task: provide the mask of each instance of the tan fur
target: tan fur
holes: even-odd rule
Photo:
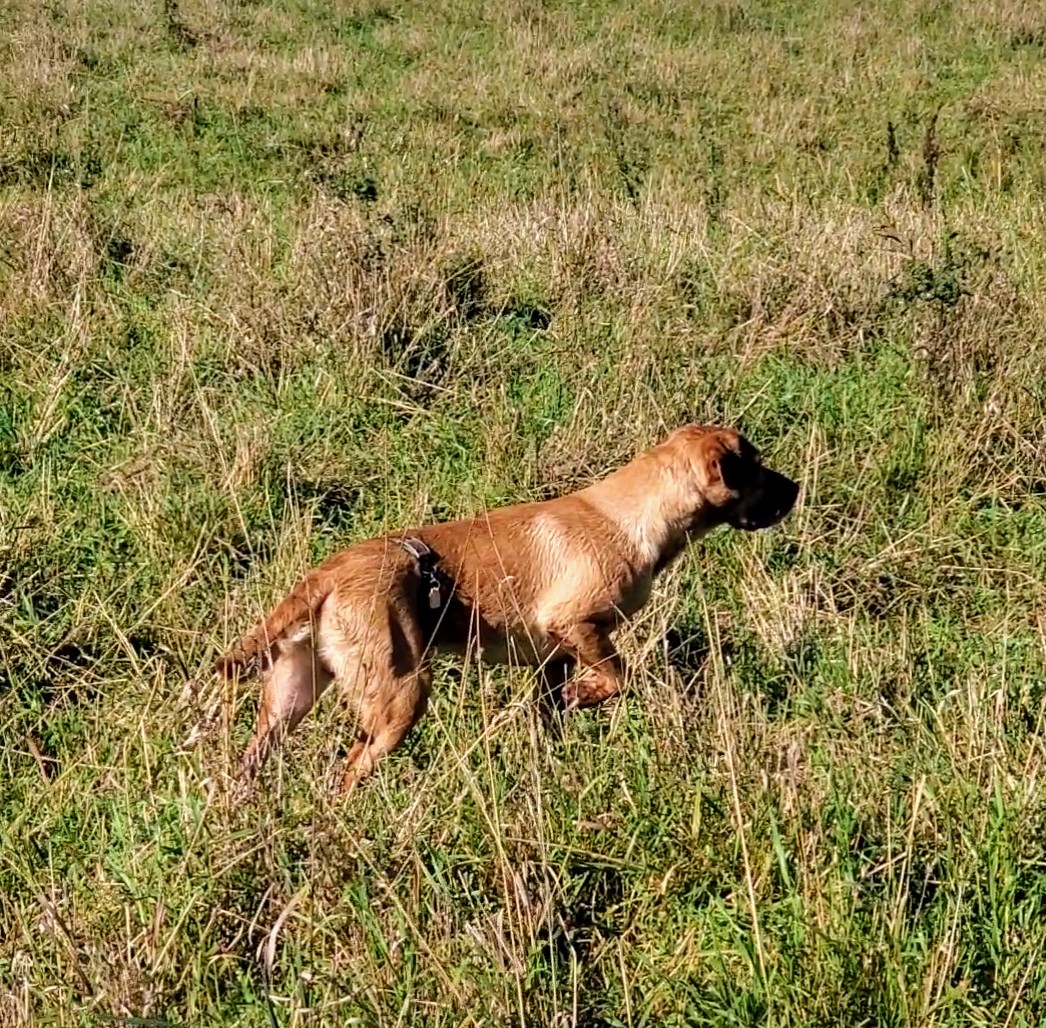
[[[269,616],[218,660],[217,669],[227,677],[262,666],[264,681],[257,726],[243,757],[241,774],[252,778],[280,737],[297,724],[331,682],[336,681],[358,713],[357,741],[348,757],[343,789],[372,771],[375,761],[398,745],[425,710],[430,683],[426,657],[431,648],[461,653],[476,645],[487,662],[519,661],[544,666],[560,661],[573,671],[561,694],[567,708],[593,705],[620,691],[623,672],[610,632],[647,602],[655,576],[692,541],[719,524],[732,521],[743,528],[762,528],[781,519],[796,500],[796,483],[762,467],[755,449],[734,430],[688,425],[598,483],[558,499],[500,508],[470,519],[427,526],[360,543],[337,554],[305,576]],[[402,538],[420,539],[436,554],[445,603],[436,626],[427,629],[418,563],[396,541]]]

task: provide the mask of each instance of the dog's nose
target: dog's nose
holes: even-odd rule
[[[774,487],[771,494],[777,500],[774,504],[776,516],[779,519],[785,516],[793,507],[797,499],[799,491],[799,483],[779,473],[774,472]]]

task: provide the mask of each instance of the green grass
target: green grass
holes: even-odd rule
[[[1039,1025],[1046,1017],[1046,806],[1042,799],[1046,632],[1046,162],[1046,16],[1033,4],[882,0],[879,4],[715,0],[707,4],[259,2],[14,3],[0,11],[0,903],[0,1024],[311,1025]],[[347,727],[333,699],[296,735],[250,808],[230,809],[225,786],[253,714],[254,692],[207,692],[200,707],[179,705],[183,684],[324,554],[390,527],[571,489],[618,464],[684,419],[738,423],[779,467],[803,479],[803,502],[781,529],[752,538],[721,531],[693,549],[622,644],[634,668],[627,697],[549,730],[538,719],[529,672],[440,665],[430,716],[348,806],[329,793]],[[220,713],[217,731],[192,752],[180,745],[203,712]]]

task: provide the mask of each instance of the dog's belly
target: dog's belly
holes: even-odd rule
[[[558,653],[558,645],[544,633],[539,630],[498,618],[494,620],[477,616],[475,608],[458,602],[452,602],[433,640],[433,644],[441,651],[459,656],[480,655],[486,663],[539,665]]]
[[[472,655],[479,656],[485,663],[508,665],[539,665],[559,654],[559,647],[552,641],[539,636],[520,631],[506,632],[477,632],[463,638],[437,640],[436,647],[444,652],[449,652],[461,657]]]
[[[558,646],[550,640],[536,635],[514,632],[507,635],[481,641],[481,655],[485,662],[510,665],[514,664],[539,665],[560,653]]]

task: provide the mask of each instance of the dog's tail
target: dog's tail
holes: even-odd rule
[[[263,621],[246,634],[215,662],[215,671],[224,678],[253,674],[272,661],[274,649],[282,639],[309,632],[318,610],[331,591],[331,580],[313,571],[305,576]]]

